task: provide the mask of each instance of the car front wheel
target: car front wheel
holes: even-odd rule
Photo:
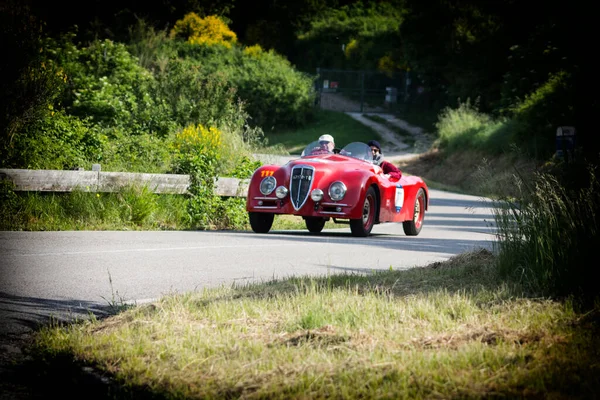
[[[415,236],[419,234],[422,228],[424,219],[426,199],[425,198],[425,193],[423,189],[419,189],[415,200],[414,209],[414,216],[412,220],[403,222],[403,229],[406,235],[411,236]]]
[[[323,218],[319,217],[306,217],[305,219],[305,223],[308,230],[312,233],[320,233],[323,229],[326,222],[327,221]]]
[[[362,211],[362,218],[358,219],[350,219],[350,225],[351,231],[353,236],[361,237],[365,237],[369,235],[373,227],[375,219],[375,214],[377,203],[375,191],[371,186],[367,191],[363,204]]]
[[[249,212],[249,219],[252,230],[257,233],[268,233],[272,226],[274,219],[274,214],[270,213],[265,213]]]

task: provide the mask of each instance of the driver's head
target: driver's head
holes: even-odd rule
[[[326,146],[326,148],[330,151],[334,151],[332,150],[336,147],[335,146],[334,140],[332,136],[328,134],[324,134],[319,137],[319,144],[324,147]]]

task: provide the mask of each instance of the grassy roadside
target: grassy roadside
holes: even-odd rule
[[[177,296],[166,296],[154,304],[139,306],[109,318],[64,328],[56,327],[43,330],[37,337],[24,370],[42,377],[39,388],[46,393],[65,387],[64,367],[69,369],[69,390],[76,394],[89,393],[90,381],[98,399],[109,394],[113,398],[408,398],[595,398],[600,390],[598,312],[579,314],[567,303],[526,295],[521,287],[499,279],[494,269],[494,255],[483,250],[457,256],[448,261],[413,270],[376,272],[366,275],[341,274],[317,278],[296,278],[238,287],[225,287]]]

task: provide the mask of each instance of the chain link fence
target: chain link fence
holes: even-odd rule
[[[387,74],[377,71],[342,70],[334,69],[317,68],[316,88],[318,95],[317,104],[323,109],[347,112],[365,112],[376,113],[391,112],[397,110],[400,105],[405,102],[407,93],[407,82],[410,86],[408,74]]]
[[[411,109],[420,109],[424,111],[431,109],[433,105],[431,95],[423,82],[416,76],[407,71],[400,73],[389,74],[378,71],[317,68],[316,93],[317,91],[316,105],[323,109],[345,112],[388,113],[407,111]]]

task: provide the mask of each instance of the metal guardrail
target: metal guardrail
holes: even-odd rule
[[[0,180],[9,180],[13,182],[15,191],[67,192],[78,190],[90,192],[116,192],[126,187],[133,186],[148,187],[153,193],[168,194],[187,194],[190,181],[189,175],[179,174],[160,174],[92,171],[50,170],[4,169],[0,169]],[[241,180],[236,178],[220,177],[215,181],[215,194],[227,197],[246,197],[249,179]]]

